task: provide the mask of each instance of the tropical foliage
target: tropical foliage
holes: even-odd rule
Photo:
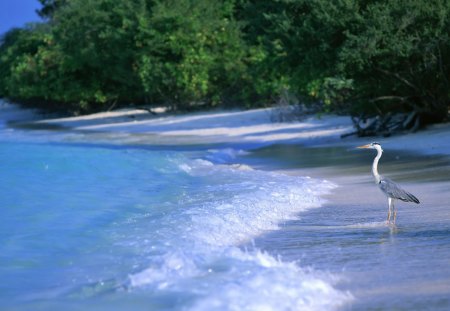
[[[71,112],[87,112],[127,105],[166,105],[177,110],[220,105],[248,107],[271,104],[286,91],[305,102],[320,103],[323,110],[351,113],[381,114],[414,111],[430,122],[446,120],[450,104],[450,0],[385,0],[381,1],[353,0],[223,0],[219,1],[197,0],[41,0],[43,22],[23,29],[15,29],[3,35],[0,48],[0,96],[24,103]]]

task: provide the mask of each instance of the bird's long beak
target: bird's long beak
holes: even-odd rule
[[[359,146],[356,148],[363,149],[370,148],[370,144],[366,144],[366,145]]]

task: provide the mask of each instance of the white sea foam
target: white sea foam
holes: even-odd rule
[[[242,272],[237,269],[231,271],[225,282],[209,291],[207,295],[188,309],[191,310],[332,310],[338,308],[352,299],[351,294],[336,290],[333,286],[337,279],[331,275],[310,270],[306,271],[294,263],[287,263],[276,259],[268,254],[257,251],[247,253],[233,247],[229,255],[241,266]]]
[[[248,154],[248,152],[240,149],[226,148],[222,149],[212,149],[208,150],[206,157],[208,159],[215,163],[228,163],[235,160],[237,156],[240,156]]]
[[[351,229],[360,228],[374,228],[387,227],[391,226],[385,221],[380,221],[382,222],[375,222],[357,223],[353,224],[344,226],[342,227],[349,228],[353,228]]]
[[[195,160],[188,164],[183,162],[179,168],[193,176],[203,176],[208,175],[217,177],[215,184],[204,187],[204,192],[213,196],[213,199],[194,206],[187,211],[190,217],[190,225],[194,229],[190,232],[196,241],[202,241],[207,244],[219,246],[237,245],[248,240],[265,231],[277,229],[280,222],[296,218],[298,213],[307,209],[320,206],[321,202],[319,195],[327,192],[336,186],[331,183],[324,181],[318,181],[308,178],[284,175],[275,173],[252,170],[237,170],[227,166],[215,165],[205,160]]]
[[[204,184],[194,186],[185,197],[180,199],[181,212],[176,217],[168,216],[159,222],[163,226],[166,221],[170,230],[165,231],[164,251],[158,256],[153,257],[148,267],[129,276],[129,284],[131,288],[150,287],[157,291],[180,292],[187,292],[196,297],[185,309],[193,310],[332,310],[351,300],[351,295],[340,291],[333,287],[337,279],[329,274],[302,268],[297,263],[284,262],[258,250],[245,251],[240,247],[255,237],[268,231],[277,229],[281,223],[298,217],[299,213],[310,208],[319,207],[321,203],[320,195],[326,193],[335,186],[329,182],[254,170],[241,170],[225,165],[216,165],[206,160],[195,160],[178,162],[178,168],[197,182]]]

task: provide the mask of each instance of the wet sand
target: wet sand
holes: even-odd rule
[[[370,168],[376,152],[372,150],[355,150],[356,146],[378,139],[352,137],[342,140],[338,136],[351,130],[350,122],[341,117],[320,119],[311,118],[302,123],[272,124],[266,110],[252,112],[210,113],[181,116],[156,117],[128,112],[59,120],[45,120],[29,125],[37,134],[51,139],[50,125],[54,129],[57,143],[83,143],[129,145],[141,148],[179,148],[193,151],[225,148],[251,150],[250,154],[228,158],[225,162],[247,164],[255,168],[328,180],[339,186],[326,197],[327,201],[321,208],[311,210],[300,215],[298,220],[286,222],[280,230],[268,233],[254,241],[256,247],[281,256],[285,261],[299,261],[300,266],[341,275],[340,289],[350,291],[355,299],[347,308],[353,310],[450,310],[450,124],[438,125],[422,132],[380,139],[385,151],[380,162],[380,173],[398,182],[422,201],[420,205],[398,203],[397,227],[386,226],[387,200],[374,183]]]
[[[422,155],[405,151],[385,150],[379,166],[380,172],[398,182],[407,190],[416,195],[421,201],[420,205],[400,202],[396,204],[398,209],[397,226],[388,226],[385,221],[387,214],[387,199],[374,183],[371,173],[371,165],[376,152],[372,150],[356,150],[348,147],[308,148],[292,145],[279,145],[258,149],[244,159],[249,164],[260,168],[281,171],[288,174],[307,175],[316,178],[328,180],[339,186],[326,197],[327,202],[323,207],[303,213],[298,220],[285,223],[280,230],[261,237],[254,242],[256,247],[281,255],[283,260],[298,261],[300,265],[341,275],[343,280],[337,285],[339,289],[350,291],[355,298],[352,304],[345,308],[351,310],[447,310],[450,306],[450,183],[450,157],[439,155]]]

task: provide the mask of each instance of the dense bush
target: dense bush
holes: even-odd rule
[[[252,17],[249,31],[252,36],[262,38],[271,54],[270,61],[288,80],[287,84],[294,93],[314,98],[323,102],[326,109],[334,109],[355,113],[381,114],[398,111],[414,111],[435,121],[441,121],[447,117],[450,100],[449,78],[450,74],[450,2],[445,0],[426,1],[422,0],[390,0],[382,1],[340,0],[336,1],[320,0],[282,0],[272,2],[248,1],[246,7]]]
[[[450,100],[449,82],[450,72],[450,2],[446,0],[395,0],[373,1],[351,0],[275,0],[269,1],[247,0],[169,0],[165,1],[143,0],[70,0],[41,0],[43,7],[40,12],[46,23],[24,29],[14,30],[4,35],[0,49],[0,96],[34,104],[41,103],[50,107],[84,112],[131,104],[162,104],[178,109],[188,109],[194,106],[237,105],[248,107],[273,102],[278,95],[286,91],[306,102],[320,102],[324,110],[351,113],[379,114],[414,111],[429,121],[441,121],[447,118]]]
[[[30,90],[28,90],[26,85],[31,84],[26,80],[35,80],[33,76],[22,74],[26,71],[34,71],[37,65],[34,59],[42,50],[46,43],[48,31],[44,26],[37,26],[24,29],[15,29],[7,33],[3,37],[2,44],[0,50],[0,95],[9,97],[15,99],[21,99],[30,98]]]
[[[0,64],[3,78],[0,82],[0,96],[24,102],[43,103],[49,107],[86,112],[107,109],[114,106],[129,104],[164,104],[178,109],[200,104],[213,105],[226,102],[241,102],[254,91],[246,69],[251,58],[245,43],[242,39],[239,26],[233,16],[234,5],[232,1],[217,2],[184,0],[174,1],[164,1],[126,0],[117,2],[113,0],[74,0],[70,1],[43,1],[46,5],[41,12],[48,20],[48,25],[26,30],[14,30],[4,36],[0,52]],[[247,89],[240,93],[240,87]]]
[[[137,63],[138,73],[145,91],[145,96],[152,102],[161,102],[178,108],[200,103],[213,105],[223,102],[225,97],[232,98],[238,91],[238,86],[245,81],[246,67],[246,50],[244,41],[240,38],[240,30],[237,23],[233,18],[233,3],[221,2],[180,0],[156,3],[152,8],[151,15],[142,19],[137,35],[139,49]]]
[[[450,79],[450,2],[445,0],[423,1],[418,0],[400,1],[377,2],[360,10],[354,27],[347,30],[346,39],[339,54],[339,69],[357,82],[355,91],[356,95],[357,108],[374,112],[401,111],[416,111],[426,117],[440,122],[447,117],[450,100],[449,77]]]

